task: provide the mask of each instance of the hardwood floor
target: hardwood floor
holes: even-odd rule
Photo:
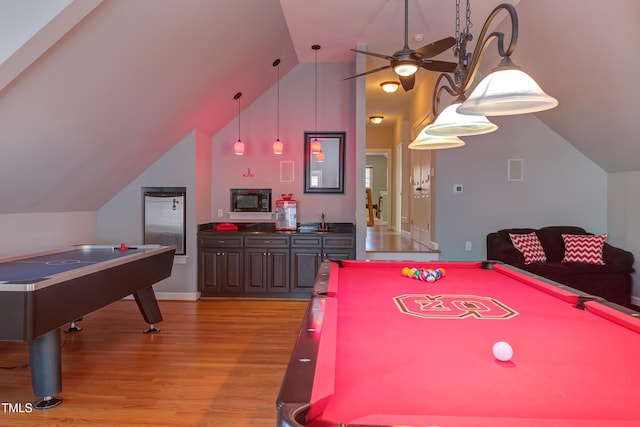
[[[392,230],[388,225],[375,225],[367,228],[365,244],[365,250],[369,252],[431,252],[430,248],[413,240],[399,232]]]
[[[275,426],[275,402],[280,384],[308,302],[300,300],[203,299],[199,301],[160,301],[160,306],[165,320],[157,325],[162,331],[154,336],[141,333],[146,326],[133,300],[121,300],[85,317],[79,324],[84,330],[73,334],[63,333],[62,362],[63,404],[49,410],[18,413],[10,413],[4,404],[0,410],[0,425],[124,426]],[[29,368],[15,367],[29,362],[26,342],[0,342],[0,402],[23,405],[34,400]]]

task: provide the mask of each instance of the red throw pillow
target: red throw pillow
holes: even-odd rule
[[[525,264],[529,264],[537,262],[546,262],[547,260],[545,252],[535,232],[532,232],[527,234],[509,234],[510,237],[513,244],[524,256],[525,260]]]
[[[603,256],[603,247],[607,234],[599,235],[580,235],[562,234],[565,246],[565,254],[562,262],[567,264],[571,262],[593,264],[604,265]]]

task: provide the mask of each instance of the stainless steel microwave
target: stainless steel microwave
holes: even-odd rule
[[[271,212],[272,203],[271,199],[272,189],[230,189],[231,203],[231,212]]]

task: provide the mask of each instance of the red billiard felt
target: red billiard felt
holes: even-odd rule
[[[352,423],[384,425],[499,426],[640,426],[640,407],[637,403],[637,387],[640,383],[638,319],[614,314],[599,304],[587,303],[604,312],[605,316],[573,307],[574,295],[496,264],[495,271],[480,269],[477,263],[412,263],[419,268],[445,267],[447,276],[431,284],[401,276],[402,264],[386,262],[346,262],[344,268],[332,267],[324,323],[321,332],[315,383],[307,422],[312,426],[326,426],[338,423]],[[402,311],[394,298],[408,294],[409,305],[430,315],[439,312],[450,315],[469,299],[479,314],[477,297],[489,297],[518,314],[506,319],[480,318],[469,314],[456,317],[422,317]],[[514,348],[514,356],[510,362],[498,362],[491,353],[495,341],[506,341]]]

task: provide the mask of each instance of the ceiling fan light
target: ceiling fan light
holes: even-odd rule
[[[387,81],[380,84],[380,85],[383,91],[387,93],[394,93],[398,89],[400,85],[398,82],[394,81]]]
[[[281,155],[283,152],[283,143],[278,139],[273,143],[272,147],[273,149],[273,153],[277,155]]]
[[[237,155],[244,155],[245,145],[241,140],[238,140],[238,141],[234,143],[234,153]]]
[[[550,109],[558,106],[558,100],[546,94],[540,87],[534,79],[524,72],[518,69],[502,69],[498,68],[483,79],[472,92],[466,101],[458,107],[457,112],[461,114],[470,115],[498,116],[531,113]]]
[[[431,125],[427,125],[408,146],[409,149],[418,150],[427,150],[446,149],[460,147],[465,145],[464,141],[456,136],[438,136],[432,135],[427,132]]]
[[[413,62],[401,62],[393,66],[394,72],[400,76],[407,77],[405,76],[410,76],[416,73],[418,69],[418,66]]]
[[[429,126],[428,133],[435,136],[467,136],[484,134],[492,132],[498,129],[497,125],[489,121],[485,116],[467,115],[459,114],[456,110],[462,103],[456,102],[447,107],[441,112],[433,123]]]

